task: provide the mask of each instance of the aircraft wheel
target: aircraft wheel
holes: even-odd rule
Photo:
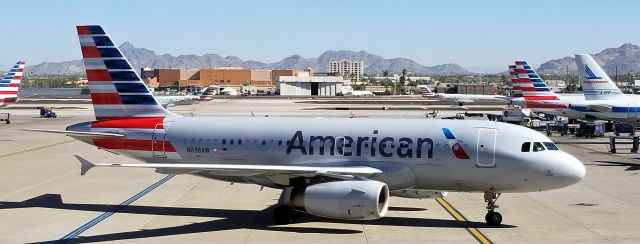
[[[273,216],[274,222],[278,225],[282,225],[291,224],[296,216],[296,214],[292,207],[285,205],[279,205],[274,209]]]
[[[489,225],[500,225],[502,221],[502,217],[500,213],[492,211],[490,211],[486,214],[485,219],[486,223]]]

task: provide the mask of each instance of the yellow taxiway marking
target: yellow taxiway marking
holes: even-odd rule
[[[445,200],[442,198],[437,198],[436,201],[453,217],[457,220],[463,222],[467,222],[468,220],[450,204]],[[472,227],[466,227],[467,231],[480,243],[485,244],[491,244],[492,242],[482,233],[476,228]]]
[[[42,146],[34,148],[24,150],[10,153],[2,155],[0,155],[0,158],[3,158],[12,156],[25,153],[34,151],[42,149],[60,145],[75,141],[75,139],[71,139],[73,140],[69,140],[52,144]]]

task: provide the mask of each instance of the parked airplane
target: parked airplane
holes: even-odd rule
[[[433,93],[428,86],[424,85],[418,85],[417,87],[420,91],[423,97],[428,98],[437,98],[442,100],[446,100],[455,102],[462,106],[466,103],[472,103],[478,101],[492,101],[507,100],[506,96],[498,95],[487,95],[465,94],[457,94],[437,93]]]
[[[622,92],[589,54],[576,54],[575,57],[579,73],[579,79],[583,89],[584,93],[585,102],[581,104],[571,104],[570,108],[603,119],[619,121],[636,125],[640,125],[640,101],[637,96],[623,94]]]
[[[213,96],[217,94],[219,87],[217,86],[208,86],[200,95],[198,99],[197,100],[198,102],[209,101],[213,100]]]
[[[292,223],[300,212],[337,219],[368,220],[384,217],[388,209],[390,196],[413,198],[442,197],[444,191],[469,192],[482,192],[487,203],[486,223],[498,225],[502,222],[502,216],[497,212],[495,202],[501,193],[535,192],[566,187],[579,181],[585,176],[585,168],[579,160],[560,150],[543,134],[521,126],[480,120],[460,121],[429,119],[327,118],[242,117],[227,116],[205,117],[180,117],[163,108],[146,88],[127,60],[99,25],[77,27],[92,98],[96,120],[71,125],[63,131],[35,130],[65,134],[96,147],[147,162],[138,164],[96,164],[76,155],[81,163],[81,175],[96,166],[127,168],[152,168],[163,174],[190,174],[206,178],[241,183],[250,183],[283,190],[280,200],[274,211],[274,221],[279,224]]]
[[[25,64],[25,61],[19,61],[11,68],[0,82],[0,107],[4,107],[9,105],[9,104],[17,102],[19,98],[18,93],[21,84],[22,76]]]
[[[155,96],[156,100],[165,108],[173,106],[182,105],[192,105],[192,104],[204,101],[208,101],[212,100],[212,96],[216,94],[216,87],[210,87],[205,88],[199,95],[186,95],[164,96]]]
[[[535,112],[539,112],[557,116],[563,116],[572,119],[584,119],[586,114],[569,108],[569,104],[584,104],[584,96],[581,94],[560,94],[553,92],[540,76],[524,61],[515,61],[515,66],[508,66],[513,72],[516,78],[512,77],[514,98],[519,94],[524,98],[524,108],[528,108]]]

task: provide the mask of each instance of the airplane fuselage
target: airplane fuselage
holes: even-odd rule
[[[66,130],[116,133],[125,134],[125,138],[77,138],[101,148],[151,163],[236,164],[338,166],[367,166],[381,169],[385,174],[373,178],[387,183],[392,190],[409,188],[472,192],[524,192],[548,190],[572,184],[582,178],[574,172],[585,172],[582,164],[570,155],[558,150],[552,150],[521,152],[524,142],[550,142],[544,135],[529,129],[509,124],[484,121],[463,121],[408,119],[399,120],[385,119],[239,117],[169,117],[164,119],[131,120],[86,122],[71,126]],[[279,187],[277,178],[253,177],[250,171],[239,177],[236,172],[228,172],[234,177],[220,177],[224,172],[197,172],[162,172],[167,173],[190,173],[204,177],[232,181],[257,183],[273,187]],[[134,123],[137,128],[130,128]]]

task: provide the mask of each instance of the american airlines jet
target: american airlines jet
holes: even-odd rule
[[[370,220],[384,217],[388,210],[391,196],[410,198],[442,197],[445,191],[484,193],[487,211],[486,223],[497,225],[502,222],[502,217],[496,210],[496,200],[501,193],[535,192],[562,188],[579,182],[585,175],[585,168],[579,160],[557,148],[553,142],[541,133],[516,125],[486,121],[458,121],[431,119],[328,118],[242,117],[221,116],[209,117],[180,117],[160,106],[114,43],[99,25],[77,27],[92,98],[96,120],[74,124],[61,131],[37,130],[65,134],[96,147],[145,162],[136,164],[101,164],[76,156],[81,163],[81,175],[94,167],[151,168],[162,174],[189,174],[210,179],[241,183],[246,183],[281,189],[282,194],[273,215],[275,222],[279,224],[293,223],[301,212],[337,219],[356,220]]]
[[[446,100],[455,102],[462,106],[466,103],[472,103],[478,101],[495,101],[506,100],[506,96],[498,95],[488,95],[466,94],[456,94],[438,93],[434,93],[425,85],[418,85],[417,88],[421,91],[422,97],[429,98],[437,98],[442,100]]]
[[[0,82],[0,107],[4,107],[10,104],[18,101],[18,92],[20,88],[22,77],[23,72],[25,64],[25,61],[19,61],[11,68]]]
[[[583,87],[585,102],[580,104],[571,104],[570,108],[603,119],[613,120],[632,124],[636,125],[640,125],[640,99],[636,96],[623,94],[621,91],[611,79],[595,61],[589,54],[576,54],[575,57],[578,68],[580,82]]]

